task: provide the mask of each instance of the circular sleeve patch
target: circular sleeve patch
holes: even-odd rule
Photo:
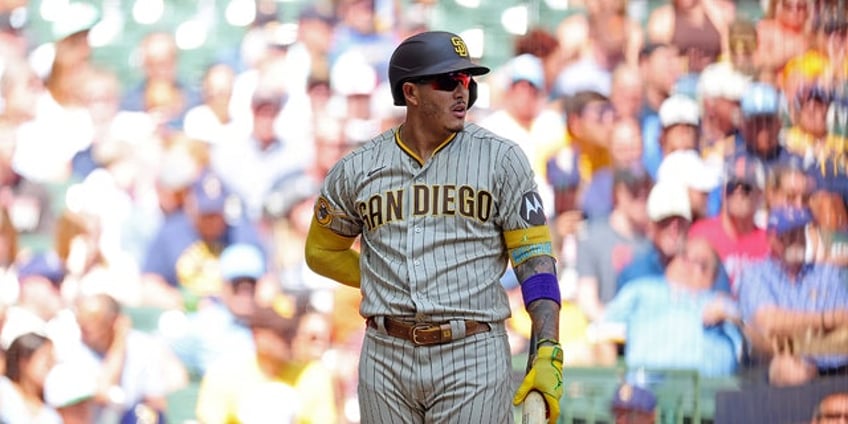
[[[333,214],[328,200],[323,197],[319,197],[315,203],[314,212],[317,221],[320,225],[325,226],[329,225],[333,219]]]

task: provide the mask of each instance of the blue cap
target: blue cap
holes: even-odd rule
[[[53,252],[41,252],[36,254],[20,267],[18,274],[18,279],[22,281],[30,277],[39,276],[46,278],[56,285],[61,284],[64,279],[66,274],[64,265],[59,257]]]
[[[768,219],[767,227],[768,231],[780,235],[792,230],[803,227],[812,221],[812,216],[808,208],[778,207],[770,212]]]
[[[163,424],[167,422],[166,418],[163,412],[154,409],[142,403],[139,403],[127,409],[120,419],[119,424],[139,424],[143,423],[158,424]]]
[[[780,107],[780,96],[776,88],[769,84],[757,82],[750,84],[741,99],[741,111],[744,117],[764,115],[775,115],[779,113]]]
[[[656,397],[651,391],[628,383],[624,383],[617,388],[615,395],[612,401],[613,408],[639,411],[649,413],[654,412],[657,405],[657,401]]]
[[[546,172],[548,183],[555,189],[564,189],[573,188],[579,185],[580,181],[580,177],[578,165],[578,158],[576,152],[570,148],[564,148],[546,162]]]
[[[239,243],[231,245],[224,249],[219,259],[219,264],[223,280],[232,281],[241,278],[248,278],[257,280],[263,276],[265,272],[265,262],[263,254],[255,245]]]
[[[509,66],[511,81],[513,83],[520,81],[527,81],[540,90],[545,87],[545,80],[543,67],[541,59],[531,54],[523,54],[512,59]]]
[[[205,173],[192,184],[192,190],[199,213],[223,213],[225,209],[230,193],[221,179],[211,173]]]

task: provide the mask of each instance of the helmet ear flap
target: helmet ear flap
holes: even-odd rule
[[[469,98],[468,102],[467,109],[470,109],[476,101],[478,92],[478,86],[476,81],[472,78],[471,78],[468,89],[469,91]]]

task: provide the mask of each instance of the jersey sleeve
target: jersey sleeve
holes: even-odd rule
[[[315,220],[323,228],[343,237],[355,237],[360,234],[364,224],[356,212],[355,206],[356,200],[354,191],[350,186],[352,182],[352,178],[347,171],[349,162],[343,159],[333,167],[325,178],[318,198],[315,205]]]
[[[527,158],[516,145],[507,150],[504,156],[500,160],[499,190],[497,194],[499,201],[498,208],[500,222],[511,262],[514,267],[533,257],[540,256],[553,256],[550,231],[547,222],[542,200],[535,182],[534,174]]]

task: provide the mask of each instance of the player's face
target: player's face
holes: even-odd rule
[[[418,81],[420,97],[420,103],[419,107],[424,118],[445,129],[450,132],[460,132],[464,127],[469,97],[469,89],[472,77],[467,73],[457,72],[456,73],[444,74],[426,78]]]

